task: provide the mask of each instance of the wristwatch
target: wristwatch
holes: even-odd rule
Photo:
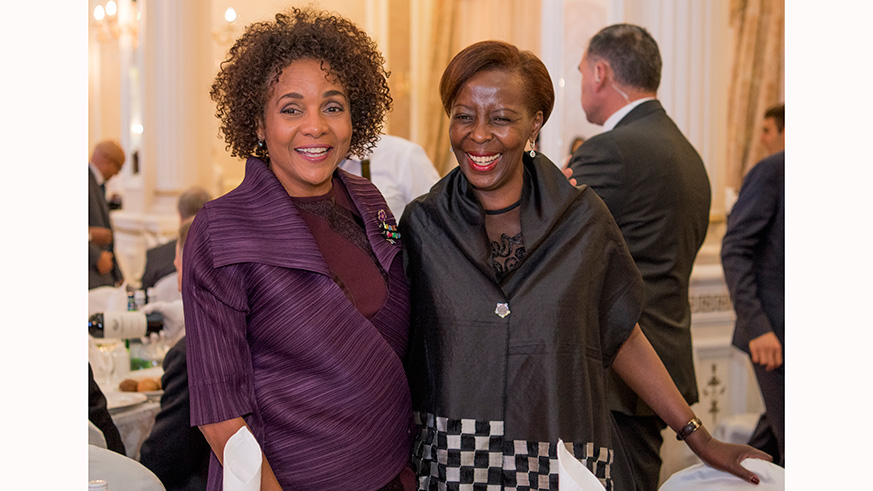
[[[676,439],[680,441],[684,440],[703,425],[699,418],[696,417],[691,420],[685,425],[680,430],[676,435]]]

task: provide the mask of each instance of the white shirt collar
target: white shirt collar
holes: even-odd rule
[[[93,174],[98,186],[104,184],[106,180],[100,171],[96,166],[96,165],[89,161],[89,166],[92,173]]]
[[[642,97],[644,98],[637,99],[629,103],[618,110],[607,119],[603,125],[604,131],[612,130],[623,118],[636,107],[644,102],[656,99],[653,97]]]

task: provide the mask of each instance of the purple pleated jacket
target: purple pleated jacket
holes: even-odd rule
[[[389,243],[379,232],[378,212],[385,210],[391,224],[395,222],[380,193],[369,181],[338,170],[337,177],[342,180],[365,223],[365,229],[376,258],[389,276],[387,302],[371,320],[364,318],[334,281],[314,238],[283,187],[264,162],[249,157],[244,180],[238,188],[208,204],[197,214],[184,248],[183,283],[192,425],[205,425],[243,416],[284,489],[376,489],[390,482],[409,461],[412,423],[409,389],[402,362],[408,342],[409,296],[403,271],[400,243]],[[222,468],[213,454],[209,474],[209,489],[222,489]]]

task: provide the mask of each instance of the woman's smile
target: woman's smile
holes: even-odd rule
[[[474,170],[480,172],[488,172],[496,167],[502,154],[503,153],[481,154],[468,153],[466,153],[467,157],[470,161],[470,167]]]
[[[314,163],[321,162],[329,156],[329,152],[334,148],[329,146],[309,146],[305,147],[299,147],[294,150],[305,159]]]

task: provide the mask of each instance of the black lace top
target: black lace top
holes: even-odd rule
[[[521,263],[525,256],[524,240],[520,225],[520,209],[514,206],[510,211],[493,214],[486,214],[486,228],[490,244],[491,263],[498,280],[514,269]]]

